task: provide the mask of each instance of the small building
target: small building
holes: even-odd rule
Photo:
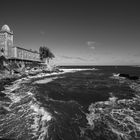
[[[3,25],[5,26],[2,26],[0,33],[0,55],[2,55],[2,52],[6,58],[10,58],[12,53],[13,41],[13,31],[11,31],[8,25]],[[3,53],[2,51],[3,49]]]
[[[10,60],[15,60],[19,61],[30,62],[35,61],[36,62],[40,62],[40,54],[38,52],[30,50],[17,46],[13,46],[12,49],[12,57],[11,55]]]
[[[13,31],[11,31],[8,25],[3,25],[0,32],[0,56],[4,55],[9,61],[18,61],[27,62],[31,62],[35,61],[36,62],[40,62],[40,57],[39,52],[34,51],[27,49],[17,46],[14,46],[13,43]]]

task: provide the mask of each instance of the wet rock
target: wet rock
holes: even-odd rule
[[[138,80],[140,78],[137,76],[130,76],[129,79],[132,80]]]
[[[11,110],[9,108],[0,104],[0,114],[6,114]]]
[[[5,94],[0,91],[0,97],[5,97],[7,95]]]
[[[123,77],[128,79],[131,80],[138,80],[140,78],[137,76],[130,76],[129,74],[125,74],[121,73],[120,75],[119,73],[119,77]]]
[[[129,74],[124,74],[122,73],[118,75],[121,77],[129,78]]]
[[[3,138],[5,139],[1,138],[0,139],[1,140],[13,140],[15,139],[11,139],[9,138],[10,139]]]

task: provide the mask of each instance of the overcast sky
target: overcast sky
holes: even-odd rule
[[[55,63],[61,65],[128,65],[135,65],[140,64],[140,5],[138,0],[71,0],[17,0],[19,1],[11,0],[5,0],[0,2],[0,26],[7,24],[13,30],[14,34],[14,45],[18,45],[21,47],[30,48],[36,50],[38,50],[40,46],[47,45],[52,51],[56,55]]]

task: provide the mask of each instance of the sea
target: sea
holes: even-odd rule
[[[140,140],[140,80],[130,80],[124,77],[119,76],[120,73],[127,74],[134,76],[140,76],[140,67],[134,66],[59,66],[60,72],[47,73],[43,72],[35,75],[29,75],[4,85],[0,92],[6,94],[5,98],[0,96],[0,140],[4,139],[11,140]]]

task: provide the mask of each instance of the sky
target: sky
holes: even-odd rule
[[[7,24],[14,33],[14,45],[31,49],[35,50],[39,50],[39,47],[44,45],[48,46],[55,56],[55,59],[51,62],[57,65],[140,65],[140,5],[138,0],[21,0],[5,0],[0,2],[0,26]]]

